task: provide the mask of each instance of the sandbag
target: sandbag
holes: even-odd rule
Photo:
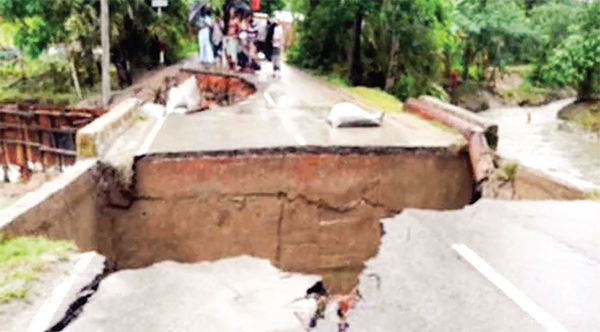
[[[385,113],[375,114],[370,113],[351,103],[342,103],[334,106],[331,111],[326,121],[334,128],[349,127],[376,127],[382,124]]]
[[[174,113],[186,113],[186,111],[192,111],[198,108],[201,102],[202,98],[197,84],[197,80],[195,76],[192,76],[183,83],[176,87],[174,87],[169,90],[166,109],[167,114]],[[182,107],[185,111],[180,111]]]
[[[178,87],[183,95],[186,102],[187,109],[190,111],[195,110],[201,104],[202,98],[198,86],[196,77],[194,75],[188,79],[181,85]]]
[[[187,107],[187,103],[183,95],[178,87],[174,87],[169,90],[167,101],[166,110],[167,114],[175,113],[175,109],[182,107]]]

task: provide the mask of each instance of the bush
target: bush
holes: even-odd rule
[[[448,95],[442,87],[425,78],[414,75],[404,75],[394,85],[391,92],[395,96],[400,100],[404,101],[412,97],[417,97],[423,95],[429,95],[444,100],[448,100]]]
[[[33,58],[37,58],[50,42],[51,36],[49,32],[49,27],[46,21],[39,17],[32,18],[27,18],[24,20],[26,24],[21,26],[14,38],[14,41],[16,46],[24,49],[27,55]]]

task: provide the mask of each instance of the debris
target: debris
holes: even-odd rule
[[[348,329],[349,325],[346,320],[346,316],[349,310],[353,308],[358,300],[361,296],[358,290],[358,286],[355,286],[349,294],[343,295],[337,297],[338,303],[338,312],[337,312],[339,320],[338,327],[338,332],[344,332]]]
[[[183,113],[190,111],[196,110],[200,104],[202,100],[198,86],[196,77],[192,76],[183,83],[177,87],[173,87],[169,91],[166,109],[167,113],[178,113],[182,111],[177,108],[183,108],[187,109]]]
[[[381,125],[383,121],[385,113],[382,113],[378,115],[370,113],[351,103],[342,103],[334,106],[331,111],[326,121],[334,128],[349,127],[376,127]]]

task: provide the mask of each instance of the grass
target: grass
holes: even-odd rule
[[[7,301],[14,298],[24,298],[29,290],[31,281],[52,262],[58,260],[66,260],[68,257],[68,253],[77,249],[74,243],[70,241],[54,241],[39,237],[21,237],[8,240],[0,237],[0,303]]]
[[[339,75],[331,74],[329,75],[320,75],[321,78],[344,91],[353,95],[376,108],[386,112],[403,112],[403,103],[394,96],[378,88],[372,88],[363,86],[351,87],[348,79]]]
[[[534,85],[525,75],[524,77],[524,81],[516,88],[504,91],[499,93],[504,97],[510,100],[515,99],[522,103],[533,105],[541,104],[544,100],[545,96],[549,94],[551,90]]]
[[[502,169],[504,173],[510,180],[514,180],[514,179],[516,175],[517,166],[519,166],[515,163],[507,163],[503,165]]]
[[[341,87],[350,87],[351,83],[348,79],[342,76],[337,75],[333,74],[328,74],[330,75],[319,75],[328,82],[336,86]]]
[[[40,91],[33,94],[25,92],[21,92],[13,89],[4,88],[0,90],[0,103],[15,103],[20,101],[33,99],[38,100],[40,105],[44,105],[67,106],[76,103],[79,99],[75,93],[69,93],[63,94],[44,91]]]
[[[0,62],[0,103],[14,103],[25,100],[38,100],[41,105],[69,106],[75,104],[81,100],[76,94],[72,79],[71,72],[65,59],[51,57],[43,55],[36,59],[25,58],[23,73],[26,77],[24,82],[18,82],[22,76],[20,63],[13,61]],[[94,87],[82,86],[81,89],[83,99],[100,94],[101,93],[99,81]],[[110,67],[111,87],[113,91],[118,90],[116,67],[112,66]],[[13,87],[9,88],[12,83]],[[80,80],[80,84],[84,83]]]
[[[149,119],[149,116],[145,114],[136,114],[135,118],[134,119],[135,122],[141,122],[145,121]]]
[[[360,87],[355,87],[347,88],[350,92],[356,95],[375,107],[382,110],[386,112],[401,112],[403,109],[403,103],[399,101],[396,97],[388,93],[377,88],[371,88],[359,86]]]
[[[587,109],[579,114],[575,115],[572,120],[580,125],[585,128],[592,131],[600,132],[600,103],[594,106]]]
[[[584,199],[588,200],[599,201],[600,201],[600,190],[592,190],[585,195]]]
[[[525,78],[526,77],[533,72],[535,68],[534,65],[530,64],[522,64],[520,65],[511,65],[507,66],[504,68],[504,72],[514,74],[512,73],[518,74],[523,77]]]

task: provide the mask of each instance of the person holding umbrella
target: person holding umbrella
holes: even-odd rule
[[[211,15],[212,15],[212,11],[209,5],[202,3],[193,7],[190,17],[190,20],[194,20],[197,28],[198,28],[198,38],[200,61],[204,66],[211,66],[215,63],[214,52],[211,41],[211,30],[213,23]]]

